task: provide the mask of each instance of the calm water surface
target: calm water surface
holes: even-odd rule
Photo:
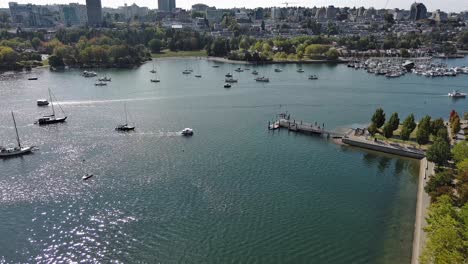
[[[157,65],[161,84],[150,83],[152,63],[133,70],[97,70],[113,78],[108,87],[94,87],[95,78],[82,78],[78,70],[59,72],[36,70],[29,74],[2,73],[0,81],[0,145],[14,144],[14,132],[9,111],[15,111],[21,137],[24,143],[38,146],[40,150],[28,156],[0,161],[0,262],[34,262],[39,263],[81,261],[89,262],[232,263],[410,263],[417,185],[418,162],[340,146],[320,138],[295,134],[284,131],[272,133],[265,128],[279,111],[290,111],[296,120],[318,121],[331,130],[367,123],[376,107],[381,106],[388,112],[398,111],[403,117],[412,112],[419,118],[426,114],[445,118],[451,109],[467,111],[467,100],[452,101],[445,95],[454,88],[467,91],[468,75],[454,78],[432,79],[411,75],[391,80],[348,68],[344,65],[303,65],[305,73],[296,73],[298,65],[282,65],[282,73],[275,73],[273,65],[252,67],[272,80],[269,84],[255,83],[249,71],[234,74],[240,81],[230,89],[222,88],[225,73],[239,66],[226,64],[213,68],[214,63],[201,60],[160,60]],[[68,116],[67,124],[39,127],[32,122],[38,117],[51,109],[35,107],[35,99],[47,97],[47,88],[51,88]],[[130,122],[137,126],[136,131],[128,134],[116,133],[113,128],[124,119],[124,102],[128,109]],[[192,127],[196,134],[190,138],[181,137],[177,132],[186,127]],[[186,66],[203,75],[201,79],[181,74]],[[84,182],[80,178],[87,172],[96,174],[91,180]],[[321,78],[316,81],[307,80],[307,74],[317,74]],[[32,75],[39,77],[39,81],[26,81]]]

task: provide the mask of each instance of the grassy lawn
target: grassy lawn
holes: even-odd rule
[[[419,145],[416,141],[416,134],[418,129],[416,126],[416,129],[411,133],[410,138],[409,140],[404,140],[400,139],[401,132],[402,128],[401,124],[400,127],[396,130],[395,130],[393,134],[394,134],[392,138],[385,138],[382,134],[380,129],[380,134],[376,134],[372,137],[378,139],[378,140],[395,143],[406,145],[411,145],[419,149]],[[423,149],[427,150],[434,140],[433,135],[431,135],[429,140],[431,141],[429,143],[425,145],[421,145],[421,149]]]
[[[191,51],[176,51],[164,50],[159,53],[153,53],[152,56],[154,58],[158,58],[177,57],[206,57],[207,55],[206,51],[205,50]]]

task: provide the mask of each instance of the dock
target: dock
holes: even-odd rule
[[[274,130],[284,128],[290,131],[307,134],[320,135],[324,135],[328,137],[340,138],[343,136],[335,132],[325,130],[325,123],[320,124],[316,122],[314,123],[303,122],[302,120],[291,119],[289,115],[284,113],[277,115],[281,118],[273,122],[268,122],[268,130]]]

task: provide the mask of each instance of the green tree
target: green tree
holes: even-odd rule
[[[393,135],[393,131],[394,131],[391,123],[389,122],[387,122],[383,127],[382,131],[384,136],[387,138],[391,138]]]
[[[35,37],[31,40],[31,46],[32,44],[33,48],[37,50],[40,46],[41,44],[41,40],[39,38]]]
[[[434,162],[439,165],[445,165],[450,160],[451,156],[450,146],[448,142],[445,140],[441,138],[437,138],[434,143],[434,144],[430,146],[426,153],[427,159],[432,162]]]
[[[150,40],[148,44],[149,47],[153,53],[159,53],[161,51],[162,45],[162,41],[159,39],[155,39],[157,38]]]
[[[385,114],[383,109],[382,108],[378,108],[375,112],[371,119],[374,124],[379,128],[383,125],[384,125],[385,121]]]
[[[451,125],[452,135],[454,136],[460,131],[461,127],[460,118],[457,116],[452,120]]]
[[[368,127],[368,131],[372,136],[376,134],[378,131],[378,129],[376,125],[374,125],[376,124],[372,122],[370,126]]]
[[[389,123],[392,130],[393,128],[393,132],[394,131],[398,129],[400,124],[400,120],[398,114],[399,113],[394,112],[391,117],[390,116]]]
[[[431,132],[431,121],[430,123],[431,118],[428,116],[424,116],[426,117],[422,118],[418,125],[418,129],[416,135],[416,140],[418,144],[423,145],[429,143],[429,140]]]
[[[265,23],[263,19],[261,25],[261,30],[264,31],[265,29]]]
[[[330,48],[325,54],[326,57],[330,60],[337,60],[339,57],[339,52],[334,48]]]
[[[53,67],[60,67],[64,66],[64,63],[63,58],[59,57],[55,55],[51,55],[50,57],[49,55],[48,62],[49,60],[49,65]]]
[[[442,118],[438,118],[431,122],[431,129],[435,137],[439,131],[439,130],[444,129],[446,130],[446,127],[443,119]]]
[[[453,147],[452,152],[454,161],[458,163],[468,158],[468,143],[467,141],[463,141],[458,143]]]
[[[465,250],[466,242],[463,238],[466,231],[462,228],[467,226],[462,224],[449,196],[444,195],[439,198],[438,202],[434,203],[429,207],[427,220],[428,224],[424,229],[427,234],[427,241],[419,261],[423,264],[435,263],[433,264],[446,263],[464,263],[466,260],[463,253]],[[461,215],[466,212],[462,210]]]

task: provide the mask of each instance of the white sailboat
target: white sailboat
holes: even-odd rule
[[[149,80],[152,82],[154,83],[158,83],[160,82],[160,78],[159,80],[157,72],[153,67],[154,72],[152,71],[155,75],[155,78]],[[154,68],[154,63],[153,66]]]
[[[48,115],[38,119],[37,122],[40,125],[45,125],[58,123],[62,123],[66,121],[67,117],[64,112],[60,105],[59,106],[64,115],[64,117],[58,118],[55,115],[55,110],[53,100],[50,89],[48,89],[49,93],[50,100],[50,104],[52,107],[52,114],[50,115]]]
[[[128,116],[127,111],[126,104],[124,104],[125,116],[125,124],[118,125],[115,129],[118,131],[131,131],[135,129],[135,126],[132,126],[128,125]]]
[[[15,118],[13,112],[11,112],[14,125],[16,134],[17,146],[13,148],[10,148],[0,147],[0,158],[3,158],[17,156],[23,155],[32,152],[33,148],[32,146],[26,147],[21,145],[16,123]]]

